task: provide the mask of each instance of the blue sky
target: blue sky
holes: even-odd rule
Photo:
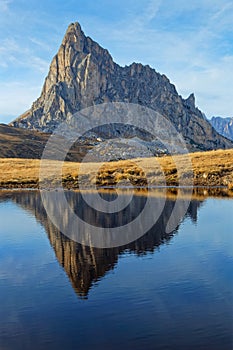
[[[28,109],[32,103],[39,95],[52,58],[57,51],[69,23],[79,21],[85,33],[109,50],[116,62],[122,65],[130,64],[134,61],[150,65],[159,72],[167,75],[171,82],[175,84],[179,93],[186,97],[193,91],[196,96],[196,104],[209,118],[213,115],[233,116],[233,0],[227,0],[121,0],[115,1],[103,0],[0,0],[0,122],[8,122]]]

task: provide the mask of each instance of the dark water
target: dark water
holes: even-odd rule
[[[143,237],[125,246],[105,249],[93,248],[76,243],[59,232],[48,219],[38,192],[11,192],[1,191],[0,196],[0,350],[35,349],[149,349],[208,349],[231,350],[233,343],[233,310],[232,306],[233,292],[232,268],[233,256],[233,199],[193,199],[184,218],[175,230],[170,233],[165,233],[165,227],[174,205],[174,199],[167,199],[164,209],[156,224]],[[136,196],[128,214],[105,216],[83,206],[79,194],[68,193],[69,201],[89,222],[98,224],[100,219],[110,226],[124,221],[128,217],[134,218],[145,204],[145,196]]]

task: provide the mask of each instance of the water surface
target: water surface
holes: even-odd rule
[[[233,314],[232,304],[233,294],[232,271],[233,241],[232,236],[233,218],[232,214],[233,200],[212,198],[193,199],[185,216],[179,225],[170,233],[165,233],[165,227],[176,200],[167,198],[164,209],[156,224],[141,238],[124,246],[106,249],[92,248],[77,243],[64,236],[49,220],[43,207],[39,193],[35,191],[0,191],[0,349],[14,350],[21,349],[144,349],[219,349],[228,350],[232,348]],[[79,215],[92,223],[113,226],[135,217],[145,204],[145,196],[136,196],[128,212],[110,216],[95,212],[82,204],[79,193],[68,192],[68,199]],[[112,195],[107,192],[104,196],[109,200]]]

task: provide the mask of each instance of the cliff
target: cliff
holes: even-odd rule
[[[183,99],[177,92],[175,87],[166,76],[159,73],[147,65],[143,66],[139,63],[133,63],[129,66],[122,67],[115,63],[108,51],[90,38],[86,37],[78,23],[72,23],[68,28],[58,52],[53,59],[40,96],[32,105],[31,109],[10,124],[22,128],[36,129],[45,132],[52,132],[62,121],[70,119],[72,115],[83,108],[106,102],[125,102],[139,104],[151,108],[170,120],[185,139],[190,150],[206,150],[222,148],[233,148],[233,143],[221,136],[216,131],[206,119],[203,114],[195,105],[195,98],[192,93],[187,99]]]
[[[233,140],[233,117],[224,118],[220,117],[212,117],[210,121],[210,122],[217,132],[222,135],[231,140]]]

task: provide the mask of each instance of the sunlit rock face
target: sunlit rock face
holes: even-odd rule
[[[123,102],[139,104],[151,108],[170,120],[185,139],[190,150],[202,150],[233,147],[232,143],[219,135],[196,106],[194,94],[190,95],[187,99],[183,99],[177,92],[175,87],[165,75],[161,75],[149,66],[138,63],[133,63],[129,66],[122,67],[114,62],[109,52],[84,34],[78,23],[72,23],[68,28],[58,52],[52,60],[48,74],[45,80],[41,95],[32,105],[31,109],[10,124],[24,128],[35,129],[46,132],[52,132],[62,121],[69,120],[73,114],[87,107],[107,102]],[[114,136],[122,137],[122,133],[116,132],[113,127],[112,132]],[[134,133],[131,137],[143,136],[138,135]]]

